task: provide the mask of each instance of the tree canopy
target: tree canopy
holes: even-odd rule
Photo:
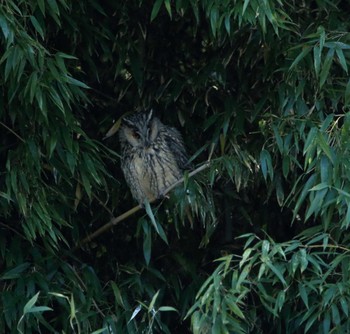
[[[132,1],[2,0],[0,7],[0,333],[344,333],[349,332],[350,284],[350,82],[350,6],[345,1],[311,0],[298,1],[272,0],[178,0]],[[152,109],[165,124],[174,126],[182,133],[194,169],[162,200],[116,219],[135,206],[121,171],[117,131],[124,114]]]

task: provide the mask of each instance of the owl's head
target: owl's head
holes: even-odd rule
[[[158,118],[153,116],[153,112],[152,110],[149,112],[139,112],[124,118],[123,117],[122,124],[120,131],[120,139],[123,141],[127,141],[131,146],[141,148],[147,148],[154,142],[158,135],[159,127],[161,123]]]

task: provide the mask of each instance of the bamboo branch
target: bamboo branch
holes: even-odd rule
[[[124,220],[138,211],[142,209],[142,205],[138,205],[125,212],[117,217],[112,218],[109,222],[104,225],[78,242],[76,246],[73,251],[81,247],[85,244],[91,241],[96,238],[100,235],[109,230],[114,226]],[[208,161],[194,170],[188,174],[188,177],[191,177],[204,170],[209,167],[211,161]],[[170,191],[180,184],[184,182],[185,177],[183,177],[177,181],[166,189],[163,194],[163,196],[167,195]],[[157,199],[151,199],[150,203],[154,202]]]

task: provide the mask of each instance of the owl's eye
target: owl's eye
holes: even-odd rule
[[[132,136],[136,139],[140,139],[140,135],[134,130],[132,132]]]

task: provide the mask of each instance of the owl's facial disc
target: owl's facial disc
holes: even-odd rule
[[[127,141],[134,147],[145,149],[149,149],[155,141],[159,133],[160,122],[159,119],[153,116],[153,110],[148,113],[143,113],[135,114],[135,116],[127,117],[122,120],[122,130]]]

